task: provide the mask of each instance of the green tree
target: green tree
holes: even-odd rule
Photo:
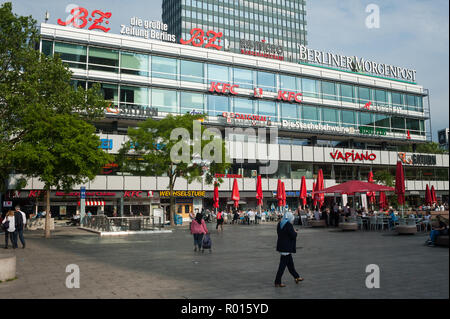
[[[379,184],[381,184],[392,187],[394,186],[395,177],[387,170],[379,170],[381,171],[377,171],[374,175],[374,181]]]
[[[185,114],[176,116],[170,115],[160,120],[150,118],[143,122],[136,128],[128,128],[128,135],[130,140],[124,144],[119,153],[118,162],[122,169],[137,175],[154,176],[165,176],[169,177],[170,205],[170,223],[174,225],[175,200],[173,196],[173,191],[176,180],[180,177],[184,178],[190,183],[195,180],[200,181],[205,178],[206,183],[211,184],[216,173],[222,173],[231,166],[226,160],[225,142],[220,138],[210,135],[212,131],[205,128],[198,120],[205,117],[205,115],[198,115]],[[219,184],[222,179],[218,179]]]
[[[438,154],[442,154],[446,152],[444,150],[440,148],[439,144],[435,142],[429,142],[422,144],[418,144],[416,148],[416,152],[421,153]]]
[[[51,187],[69,189],[73,184],[94,178],[104,164],[109,161],[109,156],[99,148],[100,142],[92,122],[102,116],[108,103],[103,98],[97,85],[87,91],[74,88],[70,82],[72,73],[58,57],[47,57],[35,49],[39,39],[35,20],[30,17],[17,16],[12,11],[12,3],[4,3],[0,8],[0,34],[4,35],[0,39],[0,177],[5,181],[11,173],[21,173],[28,177],[39,177],[45,185],[47,193],[47,212],[50,212],[49,199]],[[45,237],[50,237],[49,224],[49,214],[47,214]]]

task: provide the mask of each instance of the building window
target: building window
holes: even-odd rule
[[[211,116],[219,116],[224,112],[229,112],[229,97],[224,96],[212,95],[208,95],[207,102],[208,114]]]
[[[318,98],[319,96],[319,84],[317,80],[303,78],[302,81],[302,90],[303,96]]]
[[[42,40],[42,53],[46,55],[47,56],[53,56],[53,41]]]
[[[303,122],[306,123],[311,123],[316,124],[320,119],[319,120],[318,108],[313,106],[309,106],[303,105],[302,108],[302,112],[301,117]]]
[[[119,57],[119,51],[117,50],[107,49],[103,48],[91,47],[89,49],[89,69],[92,70],[104,71],[109,72],[113,72],[118,73]]]
[[[234,98],[234,112],[239,113],[248,114],[252,114],[254,113],[253,104],[253,100],[237,98]]]
[[[130,52],[121,52],[121,60],[120,64],[121,68],[121,73],[136,75],[145,76],[149,76],[149,56],[147,55]]]
[[[86,69],[87,51],[86,46],[72,44],[57,42],[55,42],[55,55],[58,54],[63,62],[67,62],[68,66],[72,68]]]
[[[242,88],[251,89],[253,89],[253,71],[251,70],[246,69],[234,68],[233,71],[233,83],[238,85]]]
[[[277,115],[276,102],[266,101],[259,100],[261,101],[258,101],[259,106],[258,109],[258,114],[260,115],[271,116],[273,121]]]
[[[152,76],[152,77],[159,78],[174,80],[178,79],[177,78],[177,59],[168,58],[164,57],[156,56],[152,56],[151,60]]]
[[[158,111],[172,113],[177,113],[177,91],[172,90],[158,89],[152,89],[151,95],[152,107],[158,108]]]
[[[224,82],[228,83],[230,82],[229,71],[229,67],[212,64],[208,64],[208,81]]]
[[[295,104],[285,103],[281,103],[281,113],[282,119],[291,120],[298,120],[299,118],[299,112],[298,108],[300,108]]]
[[[275,78],[275,74],[271,73],[258,71],[257,74],[257,85],[264,90],[271,91],[275,92],[276,90]]]
[[[204,83],[204,70],[203,63],[184,60],[180,60],[181,81],[184,81],[200,83]]]
[[[148,104],[148,88],[141,87],[127,86],[121,86],[120,89],[120,102],[126,104],[134,104],[147,106]]]
[[[297,82],[295,77],[292,76],[280,75],[280,89],[285,90],[296,91],[300,88],[297,88],[296,82]]]
[[[334,82],[332,82],[322,81],[322,87],[323,99],[334,100],[338,99],[337,98],[336,93],[336,86]]]
[[[355,103],[353,91],[353,87],[354,86],[350,85],[341,84],[340,86],[341,96],[341,100],[342,102],[346,102]]]
[[[192,112],[197,113],[203,113],[204,111],[204,95],[202,94],[196,93],[180,92],[180,110],[181,114],[190,113]]]

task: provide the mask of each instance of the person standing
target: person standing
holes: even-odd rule
[[[20,206],[16,206],[15,209],[15,213],[14,215],[18,222],[17,224],[16,235],[18,235],[19,238],[22,244],[22,248],[24,249],[26,245],[25,242],[24,235],[23,237],[23,232],[27,222],[26,215],[23,211],[20,210]],[[16,237],[16,241],[17,243],[17,239]]]
[[[278,237],[277,242],[277,251],[280,252],[280,261],[278,270],[276,275],[275,282],[275,287],[285,287],[286,285],[281,283],[281,278],[287,265],[289,271],[294,278],[296,284],[304,280],[296,271],[293,262],[292,253],[296,253],[296,244],[297,232],[293,226],[294,217],[292,213],[287,212],[277,226],[277,233]]]
[[[15,214],[13,210],[9,210],[2,222],[5,232],[5,249],[8,249],[8,237],[11,241],[13,249],[17,249],[17,239],[15,235],[16,227]]]
[[[191,230],[191,234],[193,234],[194,240],[194,251],[197,251],[197,246],[200,252],[202,245],[203,235],[207,233],[208,232],[205,221],[203,220],[202,215],[201,213],[197,213],[195,219],[192,221],[190,229]]]
[[[216,218],[217,222],[216,229],[217,231],[220,225],[220,230],[223,231],[223,227],[224,217],[223,215],[224,213],[220,211],[218,211]]]

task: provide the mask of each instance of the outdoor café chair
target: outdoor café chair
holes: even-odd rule
[[[369,219],[370,230],[375,229],[375,230],[377,229],[376,218],[375,216],[370,216]]]
[[[362,218],[361,217],[357,217],[357,222],[358,228],[361,228],[359,229],[364,230],[364,223]]]

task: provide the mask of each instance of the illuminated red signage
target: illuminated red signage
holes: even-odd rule
[[[227,122],[231,122],[231,119],[246,120],[248,120],[254,122],[258,121],[261,122],[270,122],[272,117],[268,116],[263,116],[250,114],[246,114],[227,112],[223,112],[221,116],[227,118]]]
[[[209,89],[210,92],[222,93],[226,93],[228,92],[234,95],[238,94],[237,93],[234,89],[239,87],[239,85],[232,85],[228,83],[215,82],[211,82],[211,85]]]
[[[103,12],[99,10],[95,10],[91,13],[91,17],[88,18],[89,13],[88,10],[82,7],[75,7],[70,11],[71,15],[65,22],[58,18],[57,22],[59,25],[66,26],[72,24],[73,27],[78,28],[84,28],[89,22],[93,22],[92,23],[87,30],[92,30],[96,29],[100,30],[107,33],[110,29],[99,24],[105,22],[105,24],[109,24],[109,21],[104,21],[104,19],[109,19],[111,16],[111,12]]]
[[[240,174],[215,174],[215,177],[218,178],[242,178],[242,175]]]
[[[279,100],[286,101],[290,102],[294,100],[295,102],[299,103],[303,102],[302,101],[300,97],[302,96],[302,93],[298,93],[289,91],[285,91],[279,90],[277,98]]]
[[[213,48],[220,51],[223,47],[214,43],[217,39],[220,45],[221,39],[219,39],[223,36],[223,32],[217,32],[210,30],[206,32],[206,37],[204,36],[205,34],[204,30],[197,28],[193,28],[190,32],[191,38],[187,40],[180,38],[180,43],[186,45],[191,44],[196,47]],[[209,41],[205,44],[206,39]]]
[[[333,153],[332,151],[330,154],[333,159],[337,160],[341,159],[346,161],[346,162],[350,159],[354,162],[358,160],[361,161],[368,160],[373,161],[376,159],[376,155],[373,153],[368,154],[370,153],[368,151],[359,153],[354,151],[342,153],[342,152],[337,150]]]
[[[142,198],[153,197],[153,191],[125,191],[123,197],[126,198]]]

